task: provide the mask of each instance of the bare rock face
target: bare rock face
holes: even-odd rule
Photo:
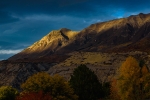
[[[113,20],[106,22],[104,22],[93,24],[79,32],[72,31],[68,29],[64,28],[59,30],[55,30],[51,32],[40,40],[35,43],[21,52],[11,57],[7,60],[0,62],[0,85],[11,85],[16,88],[20,89],[20,85],[30,76],[37,72],[44,71],[51,75],[55,74],[59,74],[63,76],[68,80],[70,79],[70,75],[72,74],[74,69],[81,64],[84,64],[94,71],[98,78],[104,82],[109,81],[116,75],[116,70],[121,64],[128,56],[133,56],[139,60],[144,59],[148,67],[150,67],[150,55],[149,57],[150,49],[150,14],[144,14],[140,13],[139,15],[129,16],[131,17]]]

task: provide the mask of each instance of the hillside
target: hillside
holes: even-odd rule
[[[150,54],[149,56],[150,50],[150,14],[144,14],[140,13],[139,15],[130,16],[126,18],[124,18],[103,22],[93,24],[86,28],[78,32],[73,31],[69,29],[65,28],[58,30],[51,31],[48,35],[45,36],[40,40],[36,42],[32,45],[15,55],[6,60],[0,62],[0,85],[11,85],[19,89],[21,83],[22,83],[30,76],[37,72],[44,71],[52,75],[59,74],[63,76],[68,80],[69,80],[74,68],[81,64],[85,64],[91,69],[95,72],[99,79],[103,81],[110,81],[116,74],[117,69],[125,59],[129,56],[133,56],[140,61],[141,59],[146,61],[146,65],[150,68]]]

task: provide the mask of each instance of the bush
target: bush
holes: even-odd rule
[[[21,88],[26,92],[34,92],[43,91],[45,93],[50,93],[52,95],[52,99],[55,100],[77,100],[77,96],[75,95],[73,90],[70,86],[68,82],[67,81],[66,82],[64,78],[58,75],[50,76],[49,74],[42,72],[35,74],[27,79],[26,82],[21,85]]]
[[[13,88],[10,86],[4,86],[0,87],[0,100],[15,100],[15,98],[18,94],[18,91],[14,88]]]
[[[79,67],[75,68],[74,73],[73,71],[73,75],[71,75],[70,84],[74,90],[75,93],[79,96],[79,100],[96,100],[100,98],[103,98],[104,96],[103,92],[102,85],[98,80],[97,76],[88,68],[84,65],[80,65]]]
[[[24,91],[29,92],[39,92],[37,91],[49,92],[50,90],[49,89],[51,85],[52,77],[47,73],[41,72],[36,74],[35,74],[29,77],[26,81],[26,82],[21,85],[21,87]]]
[[[37,92],[27,92],[20,94],[21,95],[17,97],[16,100],[52,100],[52,98],[49,93],[46,94],[41,91]]]

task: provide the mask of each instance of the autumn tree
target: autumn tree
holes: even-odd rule
[[[90,69],[85,66],[87,65],[82,65],[78,66],[78,67],[74,69],[73,75],[71,75],[70,83],[75,92],[79,97],[79,100],[96,100],[103,97],[104,96],[102,88],[102,84],[99,81],[97,77],[94,73],[94,72],[90,70]]]
[[[21,86],[25,93],[26,92],[34,92],[43,91],[45,93],[50,93],[52,97],[53,100],[77,100],[77,95],[75,95],[73,90],[70,86],[68,82],[67,81],[66,82],[64,78],[58,75],[51,76],[48,74],[44,72],[40,72],[36,74],[35,74],[27,79],[26,82],[21,85]]]
[[[1,86],[0,89],[0,100],[15,100],[16,96],[19,94],[17,90],[14,88],[10,86]]]
[[[144,99],[150,98],[150,73],[148,68],[145,64],[141,69],[140,74],[141,74],[139,83],[140,87],[139,85],[140,91],[140,93],[141,97],[140,95],[141,100],[146,100]]]
[[[45,93],[42,91],[38,91],[40,92],[25,92],[20,94],[20,95],[16,97],[16,100],[52,100],[52,98],[49,93]]]
[[[150,92],[150,88],[147,87],[150,85],[149,75],[150,76],[148,69],[145,64],[143,64],[139,63],[136,59],[130,56],[126,60],[119,69],[119,75],[117,81],[118,93],[119,93],[122,100],[145,100],[148,96],[148,95]]]
[[[110,96],[111,100],[120,100],[121,99],[119,94],[118,93],[117,84],[117,80],[116,79],[112,79],[112,81],[110,83]]]

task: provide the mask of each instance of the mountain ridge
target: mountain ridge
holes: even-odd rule
[[[149,41],[150,33],[150,14],[145,14],[141,13],[138,15],[133,15],[126,18],[123,18],[109,21],[105,22],[102,22],[90,25],[90,26],[78,32],[72,31],[68,29],[64,28],[50,32],[49,34],[45,36],[39,41],[38,41],[20,53],[13,56],[9,58],[9,60],[22,59],[22,57],[27,58],[35,58],[47,55],[58,54],[66,54],[70,52],[84,50],[84,51],[103,52],[120,52],[126,47],[129,49],[124,51],[129,51],[136,50],[137,44],[141,44],[136,41],[140,42],[139,41],[144,38],[148,39]],[[142,49],[138,48],[139,51],[143,51]],[[147,48],[150,45],[148,44]],[[143,50],[146,52],[148,51]]]

